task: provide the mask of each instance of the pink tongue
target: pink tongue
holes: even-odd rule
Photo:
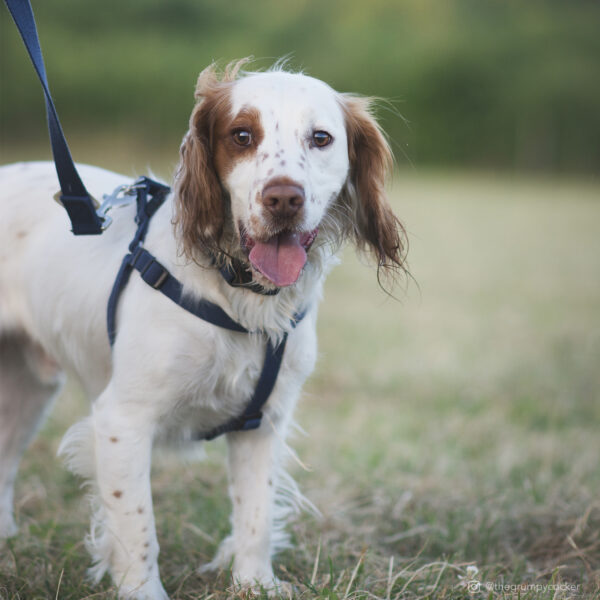
[[[306,251],[299,242],[299,233],[284,232],[264,242],[256,241],[249,254],[249,259],[254,267],[274,284],[280,287],[290,285],[296,282],[307,259]]]

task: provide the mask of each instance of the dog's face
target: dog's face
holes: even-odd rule
[[[295,284],[310,256],[310,248],[317,237],[353,236],[359,246],[369,246],[375,250],[381,264],[402,262],[401,226],[392,213],[383,194],[383,180],[390,161],[389,149],[376,124],[368,113],[366,101],[339,94],[323,82],[304,75],[279,71],[245,74],[242,78],[230,70],[219,80],[212,66],[200,75],[196,93],[198,100],[181,151],[182,159],[176,182],[178,218],[185,250],[191,255],[197,249],[243,256],[252,270],[254,279],[263,285],[281,287]]]
[[[344,116],[336,94],[323,82],[302,75],[277,72],[250,75],[240,80],[232,89],[230,110],[219,120],[215,142],[215,165],[220,178],[231,199],[231,214],[240,234],[241,245],[249,254],[249,261],[253,268],[277,286],[292,285],[298,278],[307,258],[306,252],[316,237],[319,225],[331,204],[339,195],[350,172]]]

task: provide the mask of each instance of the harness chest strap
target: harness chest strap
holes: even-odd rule
[[[203,320],[219,327],[240,333],[251,333],[247,329],[235,321],[219,306],[204,299],[195,300],[183,294],[183,285],[147,250],[141,246],[148,228],[149,221],[166,196],[168,188],[142,177],[132,188],[136,190],[138,228],[132,242],[129,247],[130,251],[124,258],[118,273],[109,299],[107,311],[107,324],[110,343],[114,344],[116,332],[116,311],[120,295],[126,285],[133,269],[137,270],[144,282],[167,297],[179,306]],[[282,362],[288,335],[286,331],[281,342],[276,346],[267,338],[263,367],[251,399],[242,415],[233,418],[204,434],[196,435],[195,439],[211,440],[225,433],[233,431],[244,431],[259,428],[262,418],[262,409],[267,401],[275,385]],[[295,314],[291,322],[293,328],[301,321],[305,313]],[[149,194],[153,200],[148,200]]]

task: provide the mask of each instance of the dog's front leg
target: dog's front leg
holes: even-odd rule
[[[166,600],[167,596],[160,581],[157,560],[159,551],[152,508],[150,477],[151,454],[154,429],[153,419],[143,405],[119,402],[117,396],[109,387],[94,404],[93,421],[95,440],[96,477],[101,505],[96,526],[99,531],[92,549],[97,565],[97,575],[108,567],[121,597],[139,600]]]
[[[275,476],[280,442],[274,434],[270,425],[264,423],[259,430],[230,433],[227,437],[229,454],[228,456],[231,500],[233,504],[231,545],[230,549],[233,555],[233,578],[235,583],[244,586],[263,586],[271,589],[278,583],[273,573],[271,562]]]

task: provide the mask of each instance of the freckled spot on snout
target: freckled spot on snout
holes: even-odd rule
[[[250,226],[250,230],[257,230],[260,226],[260,219],[257,217],[258,216],[254,214],[250,216],[249,222]]]
[[[298,166],[302,169],[306,168],[305,167],[304,163],[300,161],[298,164]]]
[[[144,512],[144,508],[140,506],[140,507],[137,508],[137,513],[139,514],[143,514]]]
[[[150,544],[148,543],[150,542],[145,542],[144,544],[144,548],[148,548]]]
[[[272,167],[268,172],[268,176],[270,176],[274,173],[274,169]]]
[[[251,530],[251,534],[254,535],[256,535],[256,528],[253,527]]]
[[[273,482],[271,478],[269,478],[268,481],[268,486],[270,486],[270,488],[273,484]]]
[[[115,443],[117,443],[119,441],[117,437],[113,436],[112,436],[108,439],[110,439],[110,442]]]
[[[23,231],[18,231],[16,234],[17,238],[22,239],[26,237],[27,236],[27,232]]]
[[[283,159],[280,163],[280,164],[282,167],[286,165],[286,161],[284,160]]]
[[[148,555],[146,554],[142,554],[144,555],[140,555],[142,556],[140,557],[143,562],[144,562],[148,559]]]
[[[115,490],[113,493],[113,496],[116,498],[121,498],[123,493],[123,492],[119,490]]]

